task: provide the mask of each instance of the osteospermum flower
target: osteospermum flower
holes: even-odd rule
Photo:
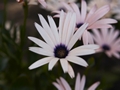
[[[108,24],[114,23],[118,22],[117,21],[113,19],[109,18],[103,19],[99,19],[102,18],[110,9],[109,5],[102,6],[101,8],[97,9],[97,7],[95,4],[92,9],[87,13],[87,5],[85,1],[83,0],[81,2],[81,10],[79,10],[79,6],[78,8],[77,4],[73,3],[69,3],[69,4],[63,2],[64,7],[68,10],[66,11],[71,11],[76,13],[77,18],[76,23],[76,28],[78,28],[85,23],[88,23],[87,31],[86,29],[85,32],[84,32],[82,37],[83,41],[84,44],[88,44],[89,42],[93,42],[92,36],[90,36],[90,32],[89,34],[88,29],[103,28],[108,28],[112,27],[112,26]],[[59,11],[53,11],[56,13],[58,13],[58,14],[53,17],[59,17],[59,13],[60,13]]]
[[[119,30],[114,30],[112,27],[110,30],[106,29],[101,29],[100,31],[96,30],[93,30],[93,36],[94,40],[96,43],[97,44],[101,47],[100,48],[98,51],[100,52],[101,51],[105,52],[110,58],[112,55],[116,57],[116,58],[120,58],[120,53],[119,55],[120,49],[120,36],[118,39],[119,34]]]
[[[41,66],[45,64],[49,63],[48,69],[51,70],[57,62],[58,61],[60,61],[60,63],[64,72],[68,72],[71,77],[74,77],[74,72],[71,66],[68,62],[69,61],[82,66],[87,67],[88,65],[85,60],[77,56],[92,54],[95,53],[95,49],[99,48],[98,45],[90,45],[80,46],[74,49],[72,49],[72,48],[78,39],[82,34],[86,28],[87,26],[87,24],[82,25],[79,29],[78,31],[74,32],[76,19],[76,15],[72,13],[67,13],[66,15],[62,12],[61,11],[59,25],[59,30],[58,30],[52,17],[48,16],[49,26],[48,24],[45,19],[44,19],[42,15],[39,15],[39,16],[42,26],[38,25],[40,24],[35,23],[35,26],[42,37],[45,41],[40,40],[34,37],[27,37],[39,46],[41,47],[30,47],[29,50],[34,52],[38,54],[48,56],[46,57],[41,59],[32,64],[29,68],[29,69],[33,69]]]
[[[59,10],[65,10],[65,9],[62,3],[60,2],[72,3],[70,2],[75,2],[77,0],[44,0],[46,1],[42,0],[37,0],[43,5],[41,6],[45,7],[45,9],[52,11],[57,10],[61,11]]]
[[[57,79],[57,83],[55,82],[53,82],[53,85],[59,90],[72,90],[68,83],[67,82],[64,78],[60,77],[60,79]],[[78,72],[76,79],[76,81],[74,90],[84,90],[86,78],[84,75],[81,79],[80,76],[80,75]],[[87,90],[95,90],[98,86],[100,83],[101,82],[97,82],[95,83],[88,88]]]

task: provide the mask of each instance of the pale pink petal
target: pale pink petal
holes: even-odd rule
[[[113,54],[116,58],[120,59],[120,54],[118,52],[114,52]]]
[[[100,83],[101,82],[97,82],[95,83],[88,88],[88,90],[95,90],[98,86]]]
[[[81,5],[81,22],[84,22],[86,17],[87,10],[87,6],[85,1],[83,0],[82,0]]]
[[[88,66],[87,62],[83,59],[79,57],[73,56],[67,56],[66,59],[71,62],[82,66],[87,67]]]
[[[84,88],[86,79],[85,75],[84,77],[83,75],[80,83],[80,87],[81,86],[79,90],[84,90]]]
[[[28,37],[29,39],[39,46],[47,50],[52,51],[53,51],[51,47],[47,44],[41,40],[34,37]]]
[[[37,68],[41,66],[50,62],[50,60],[54,57],[45,57],[47,58],[43,58],[35,62],[31,65],[30,65],[29,69],[31,69],[29,70]]]
[[[74,79],[75,75],[73,69],[69,63],[68,64],[68,73],[72,79],[73,77]]]
[[[87,32],[89,31],[85,30],[82,36],[83,44],[86,45],[88,44],[88,37],[89,39],[88,34]]]
[[[52,70],[52,69],[55,65],[59,59],[58,58],[55,58],[51,59],[51,61],[49,63],[48,69],[51,70]]]
[[[94,5],[87,15],[86,18],[85,22],[89,22],[88,19],[91,18],[91,17],[95,12],[97,10],[97,6],[95,5]]]
[[[64,86],[65,90],[71,90],[71,88],[67,82],[66,81],[66,80],[61,77],[60,79],[62,83]]]
[[[29,47],[29,50],[35,53],[42,55],[49,56],[53,56],[54,55],[53,52],[47,50],[42,48],[36,47]]]
[[[112,25],[106,24],[100,24],[96,23],[92,24],[90,27],[89,25],[87,29],[91,29],[104,28],[112,28]]]
[[[51,40],[51,39],[47,33],[39,24],[35,23],[35,26],[37,30],[40,34],[42,37],[46,42],[48,44],[53,48],[55,46],[53,42],[53,40]]]
[[[68,45],[68,49],[71,49],[76,42],[81,36],[85,30],[88,25],[89,24],[84,23],[75,33],[71,39]]]
[[[65,59],[60,59],[60,61],[62,68],[64,72],[64,73],[68,72],[68,61]]]
[[[80,21],[80,17],[81,17],[79,8],[78,7],[75,3],[70,3],[70,4],[72,8],[76,14],[77,19],[77,23],[81,22]]]
[[[80,84],[80,80],[81,82],[80,78],[80,74],[78,72],[76,79],[75,86],[75,90],[80,90],[81,85]]]
[[[39,14],[39,18],[43,27],[43,28],[52,40],[55,45],[56,43],[55,37],[56,38],[52,32],[54,31],[52,30],[51,29],[47,22],[41,14]],[[50,22],[52,22],[51,19]],[[53,22],[54,22],[54,21],[53,20]],[[52,26],[53,26],[53,25],[52,24]]]
[[[88,21],[90,22],[87,22],[91,25],[92,24],[105,15],[110,9],[109,5],[106,5],[102,7],[97,10],[94,14],[95,15],[92,15],[91,19],[90,17]]]
[[[53,82],[53,85],[59,90],[64,90],[66,89],[62,89],[64,88],[58,84],[59,83]]]
[[[70,40],[74,33],[76,24],[76,16],[74,12],[71,17],[70,22],[68,26],[68,30],[67,34],[63,33],[66,35],[66,41],[65,43],[68,47],[68,43],[70,42]]]
[[[73,11],[73,10],[70,6],[70,5],[64,2],[61,2],[64,7],[69,11]]]

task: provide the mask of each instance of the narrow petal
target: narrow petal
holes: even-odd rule
[[[68,72],[68,63],[66,59],[60,59],[60,61],[62,68],[64,72],[64,73]]]
[[[83,59],[79,57],[73,56],[67,56],[66,59],[71,62],[82,66],[87,67],[88,66],[87,62]]]
[[[69,19],[73,17],[71,17],[72,13],[71,14],[70,12],[66,14],[66,19],[65,17],[63,28],[62,37],[62,41],[60,42],[65,43],[66,41],[66,35],[68,31],[68,27],[71,19]]]
[[[85,24],[82,25],[75,33],[71,39],[68,46],[68,49],[71,49],[76,42],[81,36],[87,27],[89,25],[85,23]]]
[[[63,28],[65,16],[65,14],[62,10],[60,14],[59,27],[59,36],[61,42],[62,36]]]
[[[46,50],[42,48],[36,47],[29,47],[29,50],[35,53],[42,55],[49,56],[53,56],[54,55],[53,52]]]
[[[58,84],[59,83],[54,82],[53,81],[53,85],[59,90],[65,90],[62,88],[63,87]]]
[[[84,90],[84,88],[86,79],[85,75],[84,77],[83,75],[80,83],[80,87],[81,86],[79,90]]]
[[[98,6],[94,5],[87,15],[86,18],[85,22],[90,22],[88,21],[90,17],[94,14],[97,9],[97,7]]]
[[[62,83],[64,86],[65,90],[71,90],[71,88],[65,79],[61,77],[60,79]]]
[[[49,62],[49,66],[48,66],[50,71],[51,69],[52,71],[52,69],[59,59],[58,58],[54,58],[50,60],[52,61]]]
[[[83,0],[82,0],[81,5],[81,22],[84,22],[86,17],[87,7],[86,2]]]
[[[98,86],[100,83],[101,82],[97,82],[95,83],[91,86],[87,89],[89,90],[95,90]]]
[[[81,85],[80,84],[80,74],[78,72],[76,79],[75,86],[75,90],[80,90]]]
[[[52,31],[51,29],[46,20],[45,20],[41,14],[38,14],[42,25],[43,27],[43,28],[52,40],[54,43],[55,45],[56,43],[55,37],[56,38],[53,33],[53,29]],[[51,20],[50,19],[50,21],[51,21]],[[53,26],[53,25],[52,24],[52,26]]]
[[[66,41],[65,43],[68,47],[68,43],[70,42],[71,37],[72,37],[75,30],[76,22],[76,17],[75,13],[73,13],[70,20],[70,24],[68,26],[68,31],[66,35],[65,33],[66,37]]]
[[[93,54],[95,53],[95,50],[87,49],[81,49],[81,51],[77,51],[71,52],[68,54],[71,56],[80,56]]]
[[[41,40],[37,38],[33,37],[28,37],[29,39],[39,46],[47,50],[52,51],[53,51],[51,47],[47,44]]]
[[[80,17],[81,17],[79,8],[78,8],[77,4],[73,3],[70,3],[70,4],[72,8],[76,14],[77,19],[77,23],[81,22],[80,21]]]
[[[102,7],[97,10],[91,18],[89,18],[88,22],[89,21],[88,23],[91,25],[92,24],[105,15],[110,9],[109,5],[106,5]]]
[[[89,31],[85,30],[82,36],[84,46],[85,45],[89,44],[88,43],[88,37],[89,39],[88,34],[87,32]]]
[[[69,63],[68,64],[68,73],[72,79],[73,77],[74,79],[75,75],[73,69]]]
[[[116,58],[120,59],[120,54],[118,52],[114,52],[113,54]]]
[[[29,70],[37,68],[41,66],[50,62],[50,60],[54,57],[47,57],[42,59],[41,59],[35,62],[31,65],[30,65],[29,69],[31,69]]]
[[[48,44],[53,48],[55,46],[52,40],[46,32],[39,24],[35,23],[35,26],[38,31],[42,37],[46,42]]]
[[[59,43],[60,41],[58,31],[57,27],[52,17],[48,16],[48,20],[50,25],[50,27],[52,30],[56,40],[56,43]]]

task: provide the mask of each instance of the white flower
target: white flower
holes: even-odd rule
[[[63,9],[64,10],[65,9],[61,2],[67,2],[65,3],[75,2],[77,0],[37,0],[43,5],[41,6],[45,7],[45,9],[52,11],[56,10],[60,10]]]
[[[57,83],[55,82],[53,82],[53,85],[59,90],[72,90],[68,83],[67,82],[64,78],[60,77],[60,79],[57,79]],[[84,90],[86,78],[84,75],[81,79],[80,77],[80,74],[78,73],[76,78],[75,89],[73,90]],[[95,83],[88,88],[87,90],[95,90],[98,86],[100,83],[101,82],[97,82]]]
[[[74,49],[72,49],[72,48],[77,41],[78,39],[82,34],[88,25],[87,24],[83,24],[79,29],[79,30],[75,32],[76,18],[76,17],[75,13],[71,13],[69,12],[66,14],[62,12],[60,14],[59,29],[60,30],[58,30],[52,17],[48,16],[49,26],[48,24],[45,19],[44,19],[42,15],[39,15],[39,16],[42,26],[38,25],[40,24],[35,23],[35,26],[42,37],[45,41],[40,40],[34,37],[27,37],[39,46],[41,47],[30,47],[29,50],[34,52],[38,54],[48,56],[44,58],[37,61],[30,66],[29,69],[33,69],[41,66],[45,64],[49,63],[49,67],[48,65],[49,70],[53,70],[52,69],[57,62],[59,60],[64,72],[68,72],[71,77],[74,77],[74,72],[71,66],[68,62],[69,61],[82,66],[87,67],[88,65],[85,60],[77,56],[86,55],[87,55],[95,53],[95,49],[97,49],[99,48],[98,45],[86,45],[80,46]]]
[[[88,27],[87,28],[83,34],[82,36],[83,42],[85,44],[87,44],[93,42],[93,40],[92,36],[91,36],[89,31],[90,29],[103,28],[108,28],[113,27],[109,24],[116,23],[118,22],[114,19],[109,18],[101,19],[110,9],[109,5],[102,6],[102,7],[98,9],[95,4],[89,12],[87,12],[87,4],[85,0],[81,0],[81,9],[78,8],[80,7],[76,6],[78,5],[74,3],[70,3],[68,4],[63,2],[64,7],[68,10],[67,11],[75,12],[77,17],[76,24],[76,28],[79,28],[82,24],[87,23],[88,23]],[[59,12],[60,11],[53,11],[56,13],[58,13],[58,14],[53,17],[59,17]],[[81,37],[79,38],[80,40],[81,38]]]
[[[93,30],[93,36],[94,40],[96,43],[97,44],[101,47],[100,48],[98,51],[100,52],[101,51],[104,51],[110,58],[112,55],[116,57],[116,58],[120,58],[120,53],[119,55],[120,49],[120,37],[118,38],[120,32],[118,31],[120,30],[114,30],[114,28],[109,29],[111,30],[105,29],[101,29],[100,31],[102,32],[100,32],[97,30]]]

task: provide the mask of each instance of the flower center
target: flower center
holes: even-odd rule
[[[105,43],[102,47],[104,51],[109,51],[110,49],[111,48],[107,45]]]
[[[84,23],[79,23],[77,24],[76,25],[77,29],[78,28],[82,26],[83,24]]]
[[[58,58],[64,58],[68,55],[69,51],[65,45],[61,44],[59,45],[57,45],[54,50],[54,56]]]
[[[63,7],[61,7],[57,10],[61,11],[62,9],[65,13],[66,11],[67,10]]]

